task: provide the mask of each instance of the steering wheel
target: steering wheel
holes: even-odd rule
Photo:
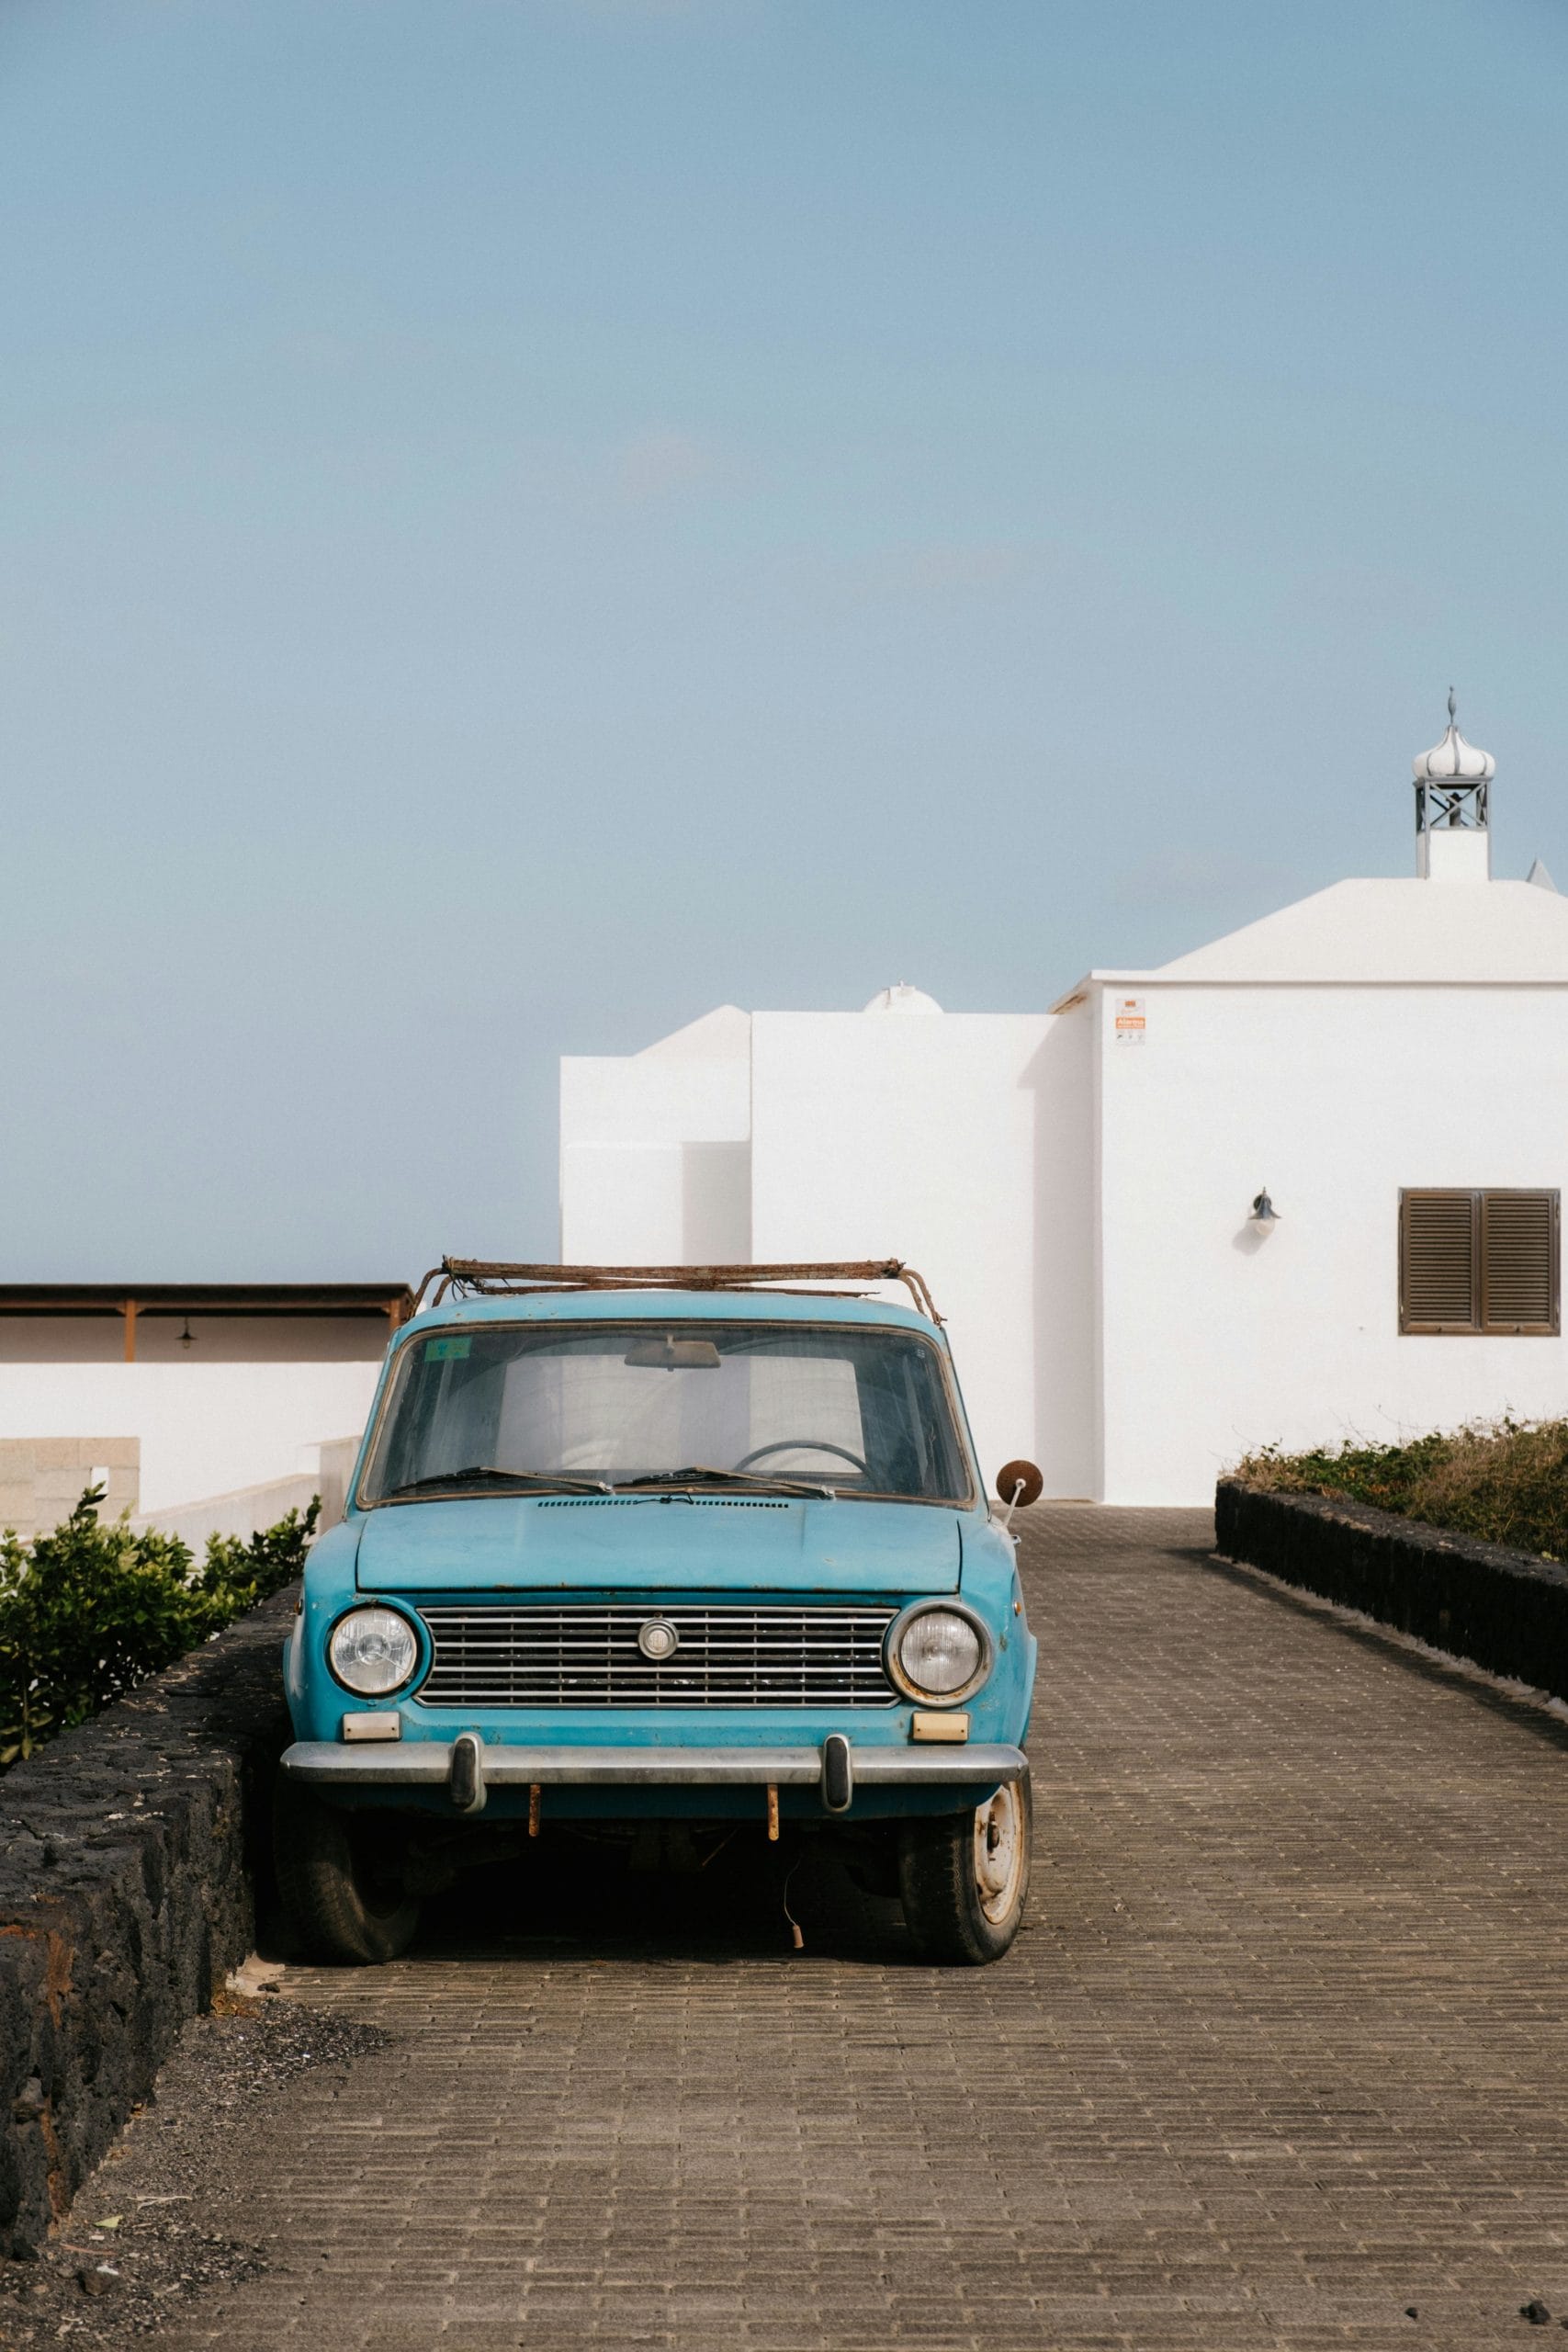
[[[766,1455],[783,1451],[800,1450],[825,1452],[841,1458],[863,1475],[870,1476],[866,1461],[847,1449],[829,1442],[802,1439],[798,1440],[777,1441],[754,1448],[732,1466],[737,1471],[743,1470]]]

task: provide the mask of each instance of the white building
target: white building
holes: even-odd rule
[[[1568,1167],[1568,907],[1539,867],[1527,883],[1491,877],[1488,798],[1494,763],[1456,729],[1440,744],[1416,763],[1417,860],[1412,879],[1347,880],[1153,971],[1094,970],[1038,1015],[950,1015],[902,983],[855,1014],[750,1013],[725,1006],[629,1057],[565,1059],[561,1078],[562,1258],[569,1262],[638,1263],[903,1257],[924,1272],[948,1321],[987,1467],[1018,1453],[1039,1459],[1050,1495],[1129,1503],[1201,1503],[1224,1466],[1257,1444],[1391,1439],[1480,1417],[1568,1412],[1558,1294],[1557,1203]]]
[[[65,1517],[88,1483],[105,1483],[109,1513],[128,1510],[198,1544],[209,1531],[245,1535],[321,1493],[327,1523],[334,1515],[390,1336],[412,1308],[405,1284],[38,1284],[0,1286],[0,1525],[28,1535]]]

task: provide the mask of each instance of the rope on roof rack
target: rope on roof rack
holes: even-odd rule
[[[520,1295],[543,1291],[611,1291],[665,1288],[702,1291],[739,1291],[803,1282],[870,1283],[897,1280],[908,1290],[918,1310],[938,1324],[942,1321],[921,1274],[898,1260],[857,1261],[690,1266],[592,1266],[469,1261],[447,1257],[415,1287],[414,1297],[422,1300],[431,1282],[440,1281],[430,1304],[438,1305],[447,1293]]]

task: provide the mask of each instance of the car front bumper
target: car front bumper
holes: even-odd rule
[[[491,1745],[468,1733],[458,1739],[378,1743],[297,1742],[284,1753],[281,1769],[291,1781],[319,1789],[324,1795],[405,1792],[416,1800],[446,1791],[456,1810],[471,1814],[482,1808],[488,1790],[525,1792],[551,1787],[600,1792],[758,1789],[816,1790],[834,1814],[848,1811],[856,1789],[981,1794],[1028,1772],[1023,1749],[1002,1743],[912,1745],[840,1743],[850,1752],[828,1770],[825,1746],[652,1747]]]

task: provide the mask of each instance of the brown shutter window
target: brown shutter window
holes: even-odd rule
[[[1481,1200],[1482,1265],[1481,1323],[1485,1331],[1523,1334],[1555,1334],[1558,1329],[1558,1196],[1553,1192],[1489,1192]]]
[[[1559,1329],[1559,1196],[1556,1191],[1411,1189],[1402,1193],[1400,1207],[1400,1330],[1411,1334],[1556,1335]]]
[[[1401,1197],[1401,1330],[1409,1333],[1466,1332],[1477,1329],[1476,1279],[1478,1259],[1475,1195],[1466,1191],[1407,1191]]]

